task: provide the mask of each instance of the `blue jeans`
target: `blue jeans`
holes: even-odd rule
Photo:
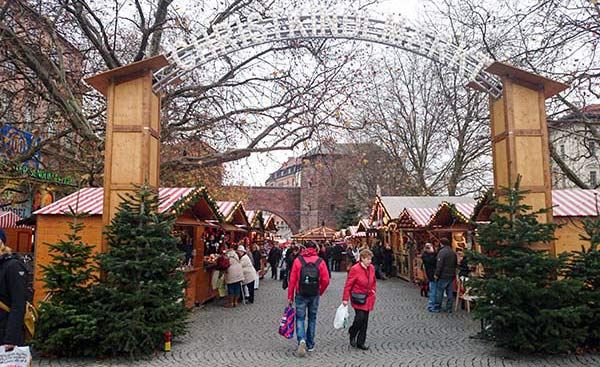
[[[434,310],[438,310],[442,307],[442,303],[444,292],[446,292],[447,296],[446,308],[443,310],[447,312],[452,312],[453,298],[454,300],[453,289],[453,278],[449,279],[438,279],[436,288],[435,297],[436,302],[435,303]]]
[[[315,345],[315,335],[317,314],[319,303],[319,296],[308,297],[304,297],[296,293],[296,331],[298,343],[302,340],[305,340],[308,349],[312,349]],[[308,328],[306,328],[305,323],[307,312],[308,307]]]
[[[430,279],[429,284],[429,295],[428,310],[431,310],[435,308],[436,300],[436,292],[437,282]]]

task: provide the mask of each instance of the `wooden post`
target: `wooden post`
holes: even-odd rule
[[[107,98],[107,114],[105,155],[103,225],[107,226],[113,217],[120,202],[119,196],[134,190],[135,185],[146,184],[158,190],[159,182],[160,129],[160,97],[152,91],[153,71],[168,65],[166,58],[161,55],[102,73],[85,80]],[[103,240],[101,251],[107,251],[107,242]]]
[[[500,77],[502,81],[503,93],[500,99],[490,99],[490,104],[494,181],[494,190],[499,193],[501,188],[513,186],[518,175],[522,175],[521,188],[529,191],[524,200],[536,210],[542,208],[552,208],[552,199],[549,145],[545,106],[545,100],[567,88],[568,86],[505,64],[496,62],[486,69],[487,71]],[[547,245],[539,244],[536,248],[550,251],[551,254],[555,254],[554,244]],[[553,220],[551,209],[544,217],[538,219],[542,222],[549,222]]]

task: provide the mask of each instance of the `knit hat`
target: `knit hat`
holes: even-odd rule
[[[5,245],[7,240],[6,238],[6,235],[4,230],[0,228],[0,239]]]
[[[304,244],[304,246],[307,248],[316,248],[316,243],[313,241],[309,241]]]

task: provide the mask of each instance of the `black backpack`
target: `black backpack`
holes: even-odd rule
[[[319,295],[320,273],[319,266],[323,259],[319,258],[315,263],[307,263],[302,255],[298,257],[302,265],[300,272],[299,287],[299,294],[304,297],[313,297]]]

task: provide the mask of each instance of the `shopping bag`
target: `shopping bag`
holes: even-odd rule
[[[255,290],[259,288],[260,277],[258,271],[256,273],[256,278],[254,284],[254,288]]]
[[[339,329],[346,328],[348,325],[348,320],[349,316],[348,307],[347,305],[341,304],[338,308],[335,315],[334,322],[334,327],[335,329]]]
[[[250,296],[248,285],[244,285],[243,288],[244,296],[245,298],[249,298]]]
[[[211,279],[211,287],[213,290],[217,290],[218,289],[220,284],[218,283],[223,281],[220,271],[213,271]]]
[[[219,277],[220,281],[218,289],[218,294],[220,298],[226,297],[228,294],[226,284],[224,280],[224,277]]]
[[[279,330],[279,334],[288,339],[293,338],[295,325],[295,310],[292,306],[288,305],[285,309],[282,317],[280,323]]]
[[[16,347],[11,351],[5,351],[4,346],[0,346],[0,367],[30,367],[32,358],[29,347]]]

